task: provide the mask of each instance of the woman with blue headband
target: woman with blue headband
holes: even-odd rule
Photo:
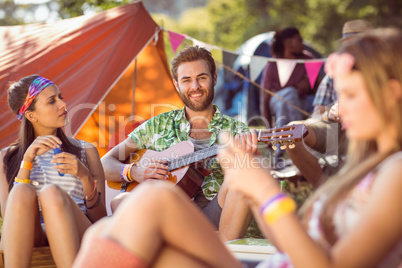
[[[104,183],[104,174],[97,150],[93,145],[82,141],[67,137],[62,129],[68,122],[66,104],[58,87],[52,81],[37,75],[31,75],[23,78],[9,87],[8,92],[8,104],[21,122],[21,127],[19,139],[1,152],[0,189],[1,212],[4,219],[1,242],[4,250],[5,267],[29,267],[32,255],[33,247],[50,246],[57,267],[71,267],[80,246],[80,241],[85,230],[95,221],[106,215],[106,211],[101,196]]]

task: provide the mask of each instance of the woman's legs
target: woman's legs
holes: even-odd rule
[[[41,226],[40,219],[39,210],[36,191],[34,187],[28,184],[16,184],[9,194],[4,218],[1,242],[4,250],[5,267],[29,267],[31,261],[33,246],[46,246],[47,244],[45,234]]]
[[[160,267],[175,267],[175,262],[189,262],[187,267],[193,267],[192,264],[197,264],[213,267],[241,267],[241,263],[232,256],[221,241],[209,222],[196,207],[189,201],[187,196],[176,188],[172,188],[171,184],[158,181],[152,181],[141,184],[124,200],[111,218],[103,220],[92,227],[84,240],[83,250],[79,255],[91,254],[90,248],[85,246],[85,240],[95,236],[110,239],[115,241],[150,265],[156,264]],[[96,232],[91,230],[98,228]]]
[[[74,260],[78,252],[83,234],[87,228],[91,225],[90,221],[74,202],[69,195],[56,185],[48,185],[41,190],[39,196],[49,244],[57,267],[71,267]]]
[[[163,247],[163,248],[155,261],[152,265],[153,268],[161,268],[172,267],[172,263],[174,267],[184,267],[199,268],[212,267],[211,264],[207,264],[204,260],[197,259],[190,255],[184,252],[177,248],[167,245]],[[232,267],[231,265],[226,267]]]

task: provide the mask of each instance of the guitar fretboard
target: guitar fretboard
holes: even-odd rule
[[[304,125],[300,124],[301,125],[293,125],[280,128],[263,130],[259,130],[258,135],[258,141],[273,145],[277,144],[281,145],[285,143],[292,144],[297,141],[301,141],[303,137],[307,135],[308,132]],[[169,171],[172,171],[189,165],[208,158],[215,156],[217,152],[219,145],[214,146],[190,153],[180,157],[168,161]]]
[[[175,170],[180,168],[197,162],[214,156],[217,154],[218,145],[217,145],[206,148],[177,158],[169,162],[169,171]]]

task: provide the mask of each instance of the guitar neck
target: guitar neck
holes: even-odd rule
[[[300,141],[306,136],[308,132],[304,125],[300,124],[301,125],[294,125],[278,128],[269,129],[265,130],[259,130],[257,135],[258,141],[273,145],[278,144],[286,144],[294,145],[294,142]],[[219,145],[216,145],[197,151],[171,160],[169,164],[169,171],[172,171],[208,158],[215,156],[217,152]]]
[[[183,167],[192,164],[206,159],[212,157],[216,155],[219,146],[215,145],[208,148],[203,149],[177,158],[170,161],[169,166],[169,171],[172,171]]]
[[[219,147],[219,145],[215,145],[208,148],[203,149],[177,158],[172,160],[169,164],[169,171],[172,171],[183,167],[203,160],[207,159],[216,155]],[[257,135],[260,136],[260,134]]]

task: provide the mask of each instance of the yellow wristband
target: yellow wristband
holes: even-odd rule
[[[263,217],[268,224],[272,224],[280,218],[285,215],[292,213],[296,210],[296,204],[294,200],[289,197],[285,197],[273,203],[265,209],[263,213]]]
[[[32,181],[29,179],[25,179],[23,180],[16,177],[15,178],[15,182],[20,183],[26,183],[28,184]]]
[[[134,180],[131,176],[131,171],[133,166],[137,166],[136,163],[137,162],[134,162],[130,164],[128,170],[127,176],[130,181],[133,182],[134,182]]]
[[[32,165],[34,165],[30,162],[24,161],[22,161],[20,167],[21,168],[25,169],[30,170],[32,169]]]

